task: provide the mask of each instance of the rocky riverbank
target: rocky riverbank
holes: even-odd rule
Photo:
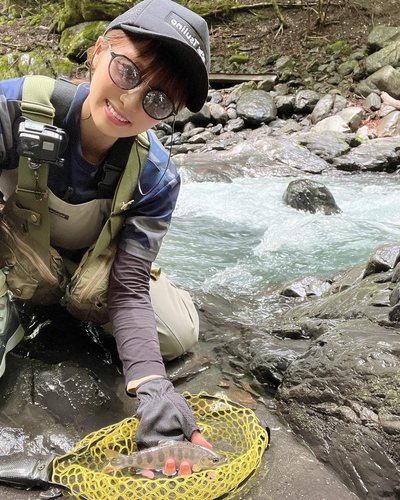
[[[306,275],[268,291],[266,299],[279,305],[264,331],[219,319],[227,305],[213,296],[199,304],[202,341],[191,353],[167,368],[178,390],[221,392],[251,407],[272,426],[272,445],[250,491],[253,500],[270,499],[344,500],[356,498],[372,500],[400,498],[400,380],[399,376],[400,360],[400,245],[381,243],[367,262],[355,268],[344,270],[326,279]],[[317,188],[326,202],[327,193],[314,184],[320,174],[343,176],[375,173],[378,183],[381,176],[400,175],[400,71],[400,28],[376,27],[365,46],[354,47],[343,42],[314,45],[304,57],[308,62],[300,67],[295,57],[279,54],[264,59],[263,71],[270,73],[260,84],[249,82],[233,88],[210,90],[207,105],[196,115],[183,112],[177,118],[173,135],[170,121],[157,126],[156,133],[171,152],[186,181],[231,182],[238,177],[280,176],[300,178],[304,183],[289,204],[305,211],[326,210],[326,203],[319,207],[310,196]],[[85,327],[58,308],[39,310],[20,306],[28,337],[9,358],[6,375],[1,381],[0,451],[2,455],[65,453],[87,433],[120,420],[135,411],[135,402],[127,398],[113,340],[91,325]],[[15,70],[0,77],[41,72],[37,56],[5,55],[0,69]],[[0,495],[36,500],[38,493],[3,490]],[[50,77],[65,71],[50,64],[43,49],[40,57]],[[312,452],[294,439],[291,429],[308,443]]]

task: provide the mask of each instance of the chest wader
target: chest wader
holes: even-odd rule
[[[30,300],[33,304],[47,305],[58,303],[62,297],[69,312],[80,319],[103,324],[108,321],[107,296],[109,274],[117,248],[117,237],[124,223],[124,213],[133,201],[132,196],[137,184],[140,164],[144,165],[148,155],[149,145],[147,134],[143,133],[131,141],[128,161],[121,165],[117,161],[112,164],[107,160],[104,167],[105,175],[99,186],[98,197],[113,198],[110,215],[103,227],[97,240],[86,253],[72,277],[68,271],[62,258],[50,244],[50,226],[48,206],[48,164],[42,164],[34,170],[26,158],[20,157],[18,172],[18,183],[15,191],[7,200],[0,219],[0,266],[6,274],[7,286],[15,296],[23,300]],[[44,123],[60,125],[70,106],[76,87],[69,82],[55,81],[47,77],[34,76],[25,78],[20,110],[23,117]]]

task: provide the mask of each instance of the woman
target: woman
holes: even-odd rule
[[[169,0],[145,0],[111,22],[103,36],[99,38],[91,54],[92,84],[80,84],[60,128],[70,137],[64,154],[62,168],[51,163],[48,170],[48,209],[50,220],[50,242],[64,261],[77,263],[86,249],[95,243],[111,210],[111,200],[98,195],[98,187],[104,181],[106,165],[110,156],[121,156],[123,144],[170,116],[174,115],[186,105],[192,112],[200,111],[208,93],[209,49],[208,30],[205,21],[191,11]],[[141,174],[132,197],[124,206],[124,225],[118,234],[118,245],[109,278],[108,291],[108,312],[125,375],[127,393],[138,397],[140,401],[137,413],[140,423],[135,437],[140,448],[154,445],[164,438],[185,439],[210,447],[200,434],[190,410],[183,397],[175,392],[171,383],[167,378],[161,354],[154,314],[149,295],[149,280],[151,268],[169,224],[179,190],[180,179],[173,164],[153,133],[148,133],[149,151],[142,165],[137,150],[137,142],[133,142],[130,154],[138,156]],[[21,179],[17,177],[18,156],[11,135],[12,100],[20,100],[29,79],[23,78],[1,82],[0,107],[1,131],[0,152],[1,164],[0,189],[7,200],[3,216],[3,237],[11,228],[21,239],[30,237],[29,232],[37,229],[37,216],[34,223],[11,224],[16,212],[23,215],[30,208],[24,206]],[[4,312],[0,325],[1,377],[5,368],[5,356],[23,336],[14,305],[9,299],[8,289],[20,291],[12,282],[17,265],[2,269],[8,274],[0,273],[0,307]],[[194,343],[191,339],[185,344],[185,332],[171,332],[162,351],[168,350],[168,343],[172,341],[184,348]],[[40,171],[34,163],[28,162],[32,174],[40,186]],[[40,203],[47,192],[34,188],[35,200]],[[164,291],[177,293],[164,279]],[[179,311],[174,310],[172,314],[180,320]],[[14,212],[6,208],[13,202]],[[155,311],[161,324],[165,320]],[[8,240],[0,249],[0,254],[8,244]],[[36,248],[34,242],[27,247]],[[5,259],[2,266],[10,263]]]

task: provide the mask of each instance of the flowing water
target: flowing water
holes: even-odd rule
[[[326,217],[323,213],[312,214],[292,209],[283,204],[282,195],[292,178],[285,177],[249,178],[235,179],[232,183],[208,182],[199,183],[187,182],[183,183],[178,203],[170,230],[164,242],[157,262],[173,281],[189,290],[196,298],[204,295],[221,297],[234,305],[232,315],[243,322],[262,323],[272,305],[264,302],[265,291],[277,284],[304,276],[328,277],[337,271],[366,262],[372,250],[379,244],[390,242],[400,242],[400,205],[398,201],[398,175],[364,175],[320,176],[312,178],[325,184],[332,193],[343,213]]]

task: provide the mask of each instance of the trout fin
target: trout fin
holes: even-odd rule
[[[111,461],[111,460],[120,458],[121,454],[115,451],[115,450],[106,449],[105,448],[104,453],[107,459]]]

